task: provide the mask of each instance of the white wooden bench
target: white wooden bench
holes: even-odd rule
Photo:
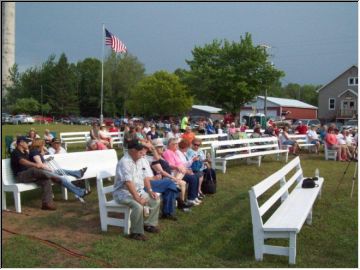
[[[226,164],[228,160],[242,159],[246,158],[248,163],[254,163],[250,158],[256,158],[255,162],[260,168],[261,162],[261,157],[267,155],[271,155],[284,153],[286,163],[288,160],[288,149],[279,149],[279,146],[277,137],[267,137],[263,138],[254,138],[234,140],[220,141],[213,142],[211,145],[211,152],[212,164],[213,168],[217,169],[221,169],[224,174],[226,171]],[[220,162],[221,166],[217,166]]]
[[[119,147],[123,145],[124,137],[124,132],[123,132],[117,131],[119,132],[108,132],[108,133],[111,137],[113,141],[113,145],[118,145]]]
[[[253,187],[249,190],[253,232],[254,248],[256,260],[263,261],[263,254],[268,254],[288,256],[290,264],[295,264],[296,260],[296,236],[300,231],[305,221],[310,225],[312,221],[312,209],[316,199],[321,195],[321,190],[324,180],[321,176],[316,182],[319,187],[305,189],[301,187],[303,179],[304,179],[299,157],[298,156],[282,168]],[[272,238],[289,238],[289,247],[274,246],[265,244],[265,239]],[[270,209],[274,211],[266,221],[262,220],[264,215]],[[275,190],[271,187],[276,187],[277,182],[280,186]],[[260,205],[259,201],[259,197],[261,197],[260,201],[266,201]],[[278,201],[282,202],[277,206]],[[295,188],[290,191],[293,186]],[[295,169],[294,173],[291,172]]]
[[[64,132],[60,133],[60,138],[61,142],[66,150],[69,144],[86,144],[86,143],[90,138],[90,131],[85,131],[83,132]]]
[[[328,143],[324,142],[324,152],[325,160],[335,160],[335,161],[337,160],[337,156],[338,152],[337,150],[333,150],[329,149],[327,144]]]
[[[308,139],[306,134],[288,134],[289,139],[295,140],[298,144],[300,148],[305,148],[309,150],[312,149],[316,149],[316,145],[314,144],[309,143]],[[282,145],[281,148],[289,148],[292,146],[290,145]],[[280,136],[283,136],[281,133]],[[281,140],[280,141],[281,143]]]
[[[98,172],[97,177],[97,187],[99,204],[99,208],[101,227],[101,231],[107,231],[108,225],[124,227],[124,234],[130,234],[130,217],[131,209],[126,205],[120,204],[115,201],[112,197],[112,193],[114,189],[114,185],[112,184],[104,187],[103,179],[107,179],[115,176],[115,169],[113,170],[102,170]],[[124,217],[110,217],[108,214],[111,213],[122,213]],[[111,199],[109,199],[105,196],[108,194],[111,194]]]
[[[202,142],[201,146],[199,149],[204,151],[205,155],[209,149],[210,151],[211,149],[211,143],[215,141],[218,141],[219,138],[223,138],[227,139],[228,138],[228,134],[224,133],[222,134],[214,134],[200,135],[196,135],[196,138],[201,140]]]
[[[83,177],[87,189],[91,189],[87,179],[94,178],[97,176],[98,171],[106,169],[115,171],[117,160],[117,155],[115,149],[109,150],[78,152],[53,155],[54,159],[61,168],[65,169],[76,170],[87,166],[88,168]],[[20,193],[26,191],[41,188],[34,183],[17,183],[11,168],[10,159],[2,159],[2,209],[6,209],[6,192],[12,192],[14,197],[16,211],[21,213],[21,198]],[[68,200],[67,189],[62,187],[63,199]],[[77,180],[76,178],[69,176],[72,181]]]

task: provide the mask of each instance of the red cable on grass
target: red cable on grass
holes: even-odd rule
[[[5,228],[2,228],[2,230],[11,234],[25,236],[32,239],[39,241],[47,245],[57,249],[64,253],[69,255],[75,257],[83,259],[87,259],[95,261],[103,265],[108,268],[112,268],[114,266],[112,266],[108,263],[102,260],[97,259],[89,257],[85,255],[75,252],[56,243],[52,241],[44,239],[39,238],[35,236],[22,234],[12,231],[9,230]],[[13,212],[16,213],[18,212]]]

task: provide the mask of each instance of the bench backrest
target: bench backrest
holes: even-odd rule
[[[253,223],[261,227],[263,226],[263,222],[262,217],[280,198],[282,202],[287,198],[289,194],[289,190],[292,186],[300,181],[303,177],[303,173],[300,162],[300,158],[296,157],[282,168],[259,183],[251,188],[249,192],[250,196],[250,200],[252,219]],[[280,184],[280,188],[275,191],[260,207],[259,203],[258,198],[271,188],[278,183]],[[295,169],[295,173],[291,175],[291,171]],[[288,174],[290,174],[287,181],[286,179]]]
[[[100,207],[105,207],[105,205],[107,201],[106,194],[112,193],[114,189],[114,185],[109,185],[105,187],[104,187],[103,183],[103,179],[113,177],[115,174],[115,169],[114,171],[106,170],[102,170],[98,172],[96,177],[97,179],[97,184],[98,198]]]
[[[59,154],[53,155],[55,163],[56,164],[63,169],[76,170],[80,169],[84,167],[88,167],[88,168],[83,178],[91,178],[96,177],[98,172],[101,170],[106,170],[115,172],[116,166],[118,161],[116,152],[113,148],[109,150],[90,151],[82,152],[76,152],[63,154]],[[10,164],[10,159],[2,159],[2,185],[9,185],[16,183]]]
[[[111,137],[113,139],[113,143],[116,144],[123,144],[124,136],[124,132],[118,131],[116,132],[108,132],[108,133]]]
[[[83,143],[90,139],[90,131],[85,131],[81,132],[64,132],[60,133],[60,139],[62,143]]]
[[[2,185],[10,185],[15,183],[15,178],[12,169],[11,170],[10,158],[6,158],[8,159],[2,159]]]

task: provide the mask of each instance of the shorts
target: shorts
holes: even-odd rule
[[[316,144],[320,141],[318,140],[314,140],[309,143],[311,144]]]
[[[287,140],[281,143],[284,145],[294,145],[295,143],[296,142],[291,140]]]

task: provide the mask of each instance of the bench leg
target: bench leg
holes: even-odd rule
[[[288,160],[288,153],[290,152],[286,152],[285,157],[285,161],[287,164]]]
[[[6,208],[6,194],[2,189],[2,210],[5,210]]]
[[[257,160],[257,164],[259,168],[261,165],[261,156],[258,156]]]
[[[289,242],[289,264],[295,264],[296,262],[296,233],[294,232],[292,233],[290,233]]]
[[[308,215],[306,221],[307,224],[310,225],[312,224],[312,208]]]
[[[62,196],[64,200],[68,200],[68,193],[67,188],[66,188],[62,186],[61,188],[62,192]]]
[[[227,161],[225,161],[227,160],[223,161],[222,166],[222,171],[225,175],[226,171],[226,165]]]
[[[256,261],[262,261],[263,259],[264,242],[264,238],[263,234],[259,235],[254,235],[254,247],[255,257]]]
[[[15,192],[13,193],[14,195],[14,199],[16,212],[21,213],[21,197],[19,192]]]

